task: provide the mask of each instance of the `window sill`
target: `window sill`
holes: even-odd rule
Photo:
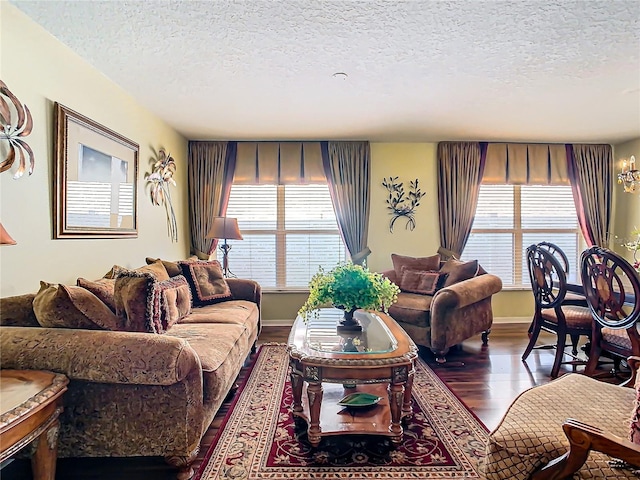
[[[309,294],[309,288],[278,288],[268,287],[266,288],[262,288],[262,293],[273,294]]]

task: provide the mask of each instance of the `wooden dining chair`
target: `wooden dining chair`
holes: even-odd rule
[[[592,329],[592,318],[589,308],[580,306],[563,304],[567,291],[566,275],[563,267],[558,259],[545,248],[534,244],[527,248],[527,262],[535,305],[535,309],[528,344],[522,357],[523,361],[527,358],[533,349],[546,347],[535,347],[541,329],[556,334],[557,340],[555,345],[556,353],[550,375],[553,379],[558,376],[560,365],[564,363],[574,365],[583,365],[587,362],[577,357],[578,344],[580,336],[590,337]],[[565,354],[566,338],[567,334],[571,337],[572,349],[572,360],[568,362],[561,361]]]
[[[588,307],[587,299],[583,292],[581,285],[573,285],[567,281],[567,291],[563,303],[565,305],[572,305]],[[550,242],[544,241],[538,243],[537,246],[546,250],[556,258],[557,258],[565,273],[565,277],[568,278],[570,271],[570,264],[566,253],[557,245]]]
[[[617,253],[602,247],[595,246],[583,251],[581,258],[581,270],[583,289],[594,321],[589,358],[585,371],[586,375],[593,375],[597,368],[602,354],[611,356],[614,361],[613,374],[619,369],[620,361],[632,355],[636,356],[640,355],[640,335],[638,331],[638,322],[640,322],[640,278],[629,262]]]

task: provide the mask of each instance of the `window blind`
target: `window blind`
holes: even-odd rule
[[[462,256],[463,259],[477,259],[486,270],[501,277],[504,286],[526,287],[530,286],[526,262],[526,248],[531,244],[547,241],[558,245],[568,257],[570,269],[568,279],[572,282],[578,282],[579,256],[585,244],[580,231],[570,186],[554,186],[532,185],[515,186],[511,185],[481,185],[478,204],[471,234]]]
[[[229,241],[233,249],[229,256],[229,269],[239,277],[255,279],[265,288],[307,288],[310,277],[318,271],[319,265],[328,270],[346,259],[346,250],[340,236],[327,185],[239,185],[233,184],[226,216],[237,218],[244,240]]]

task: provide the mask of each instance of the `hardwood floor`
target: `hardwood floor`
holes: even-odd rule
[[[527,324],[495,324],[487,346],[482,346],[480,336],[468,340],[447,355],[448,363],[442,366],[436,364],[432,355],[427,351],[421,352],[421,356],[490,430],[495,427],[514,398],[527,388],[548,382],[554,355],[554,350],[534,350],[525,363],[520,358],[527,344]],[[58,459],[56,480],[166,480],[175,479],[175,470],[165,464],[161,458],[142,458]],[[31,479],[29,460],[15,460],[1,470],[0,477],[4,480],[14,480]],[[194,467],[197,469],[222,422],[230,403],[228,399],[220,410],[202,441],[201,450]],[[290,327],[265,327],[260,335],[259,344],[270,342],[285,343],[288,337]],[[542,332],[539,342],[553,342],[554,336]],[[559,375],[571,371],[573,367],[562,365]],[[577,367],[580,372],[583,367]]]

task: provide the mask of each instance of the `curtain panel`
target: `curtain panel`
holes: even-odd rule
[[[597,245],[607,247],[612,204],[613,162],[612,149],[610,145],[602,144],[597,145],[589,144],[566,145],[566,160],[576,209],[581,230],[589,246]]]
[[[366,141],[361,142],[321,142],[323,166],[340,232],[353,263],[362,265],[366,264],[366,258],[371,252],[367,245],[370,210],[370,144]]]
[[[487,143],[471,142],[440,142],[437,149],[438,193],[440,236],[441,248],[459,258],[466,244],[471,231],[477,205],[481,181],[483,177],[487,147]]]
[[[323,167],[320,142],[237,142],[237,161],[233,183],[238,184],[273,184],[277,185],[326,183]]]
[[[202,142],[190,141],[188,148],[189,161],[188,166],[189,211],[191,237],[191,253],[202,259],[209,259],[215,250],[217,240],[206,238],[214,216],[225,216],[227,207],[236,163],[236,142]]]

